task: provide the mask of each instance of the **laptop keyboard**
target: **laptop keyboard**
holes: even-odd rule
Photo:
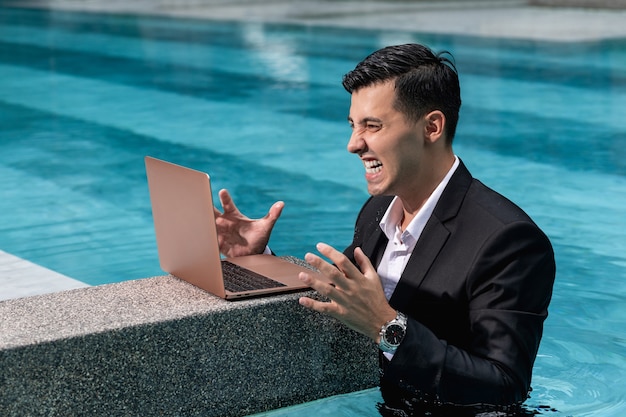
[[[222,261],[222,265],[225,289],[231,292],[237,292],[280,287],[285,287],[286,285],[268,278],[242,267],[227,261]]]

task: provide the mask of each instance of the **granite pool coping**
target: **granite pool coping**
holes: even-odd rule
[[[172,276],[162,276],[78,289],[0,302],[0,407],[6,416],[141,415],[214,416],[243,416],[339,394],[374,387],[378,381],[376,347],[372,342],[329,318],[302,308],[296,300],[303,293],[234,301],[224,301]]]

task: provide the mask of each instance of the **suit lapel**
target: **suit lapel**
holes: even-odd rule
[[[455,218],[461,206],[472,180],[471,174],[460,160],[460,163],[441,196],[412,253],[390,301],[391,306],[406,306],[413,297],[414,291],[420,286],[439,253],[448,239],[451,233],[446,223]]]
[[[443,224],[433,217],[431,217],[417,243],[402,274],[397,286],[391,298],[390,303],[393,307],[407,305],[413,297],[413,293],[421,284],[427,273],[441,249],[449,237],[450,233]]]
[[[370,261],[375,268],[377,268],[381,260],[388,240],[379,225],[363,245],[361,249],[362,249],[364,253],[370,260]]]
[[[373,265],[377,267],[380,262],[386,246],[387,239],[380,227],[380,222],[393,198],[392,196],[372,198],[366,204],[359,215],[359,219],[355,231],[355,238],[363,251]],[[362,238],[361,242],[357,241]]]

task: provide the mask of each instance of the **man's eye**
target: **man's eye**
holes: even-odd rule
[[[366,129],[369,131],[376,131],[380,130],[382,126],[379,124],[374,124],[370,123],[366,125]]]

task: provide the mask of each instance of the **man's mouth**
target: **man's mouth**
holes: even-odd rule
[[[367,174],[374,174],[380,172],[382,169],[382,165],[384,164],[378,160],[365,160],[364,162],[366,173]]]

